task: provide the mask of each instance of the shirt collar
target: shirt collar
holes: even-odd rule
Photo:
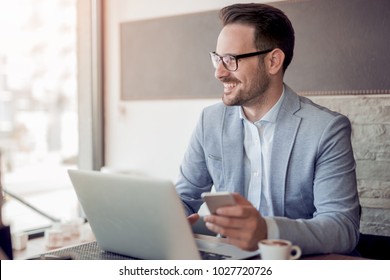
[[[274,105],[260,120],[254,123],[265,122],[275,123],[279,112],[281,107],[282,102],[284,98],[285,88],[283,85],[283,90],[281,95],[279,99]],[[243,111],[242,106],[240,106],[239,109],[239,117],[242,119],[247,120],[247,119]]]

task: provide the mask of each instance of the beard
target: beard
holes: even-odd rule
[[[264,93],[269,89],[270,85],[270,78],[266,73],[264,65],[259,65],[259,70],[258,74],[254,78],[252,84],[254,85],[250,89],[246,90],[241,89],[237,89],[237,92],[231,98],[224,94],[222,98],[223,103],[227,106],[248,106],[255,103],[261,101],[264,96]],[[221,82],[226,82],[239,83],[239,81],[232,79],[227,78]]]

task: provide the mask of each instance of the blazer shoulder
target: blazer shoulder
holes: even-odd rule
[[[282,115],[284,119],[289,116],[293,115],[296,117],[300,118],[303,123],[309,124],[313,128],[319,129],[323,129],[330,124],[335,123],[341,123],[348,126],[351,126],[350,119],[349,121],[348,117],[339,112],[330,109],[326,107],[315,102],[309,98],[304,96],[299,95],[287,86],[286,97],[283,106],[284,109]]]
[[[237,106],[226,106],[224,103],[220,102],[206,107],[203,109],[203,113],[204,117],[209,118],[211,118],[215,120],[219,118],[223,118],[226,114],[232,115],[230,114],[236,114],[238,113]]]
[[[226,106],[221,102],[207,106],[203,109],[203,111],[210,114],[211,113],[221,113],[225,110]]]
[[[339,112],[332,110],[329,108],[316,103],[307,97],[299,96],[300,101],[301,105],[301,110],[298,111],[297,114],[303,117],[309,116],[314,118],[317,122],[320,119],[327,120],[329,121],[335,119],[335,118],[339,119],[343,119],[349,122],[349,121],[348,117]]]

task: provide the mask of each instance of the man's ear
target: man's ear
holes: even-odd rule
[[[283,71],[283,63],[285,58],[285,54],[284,53],[281,49],[277,48],[276,48],[270,53],[269,53],[266,59],[266,63],[268,70],[269,74],[274,75],[278,73],[279,71]]]

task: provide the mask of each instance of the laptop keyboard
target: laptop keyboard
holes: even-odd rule
[[[136,259],[111,252],[107,252],[100,249],[96,241],[91,242],[73,246],[51,251],[30,259],[44,260],[52,259],[50,260],[58,259],[63,259],[86,260],[127,260]]]
[[[92,241],[94,242],[90,242],[78,245],[55,250],[41,254],[29,259],[46,260],[56,260],[54,259],[63,260],[67,259],[82,260],[136,260],[134,258],[110,252],[107,252],[100,249],[96,241]],[[200,251],[201,258],[204,260],[221,260],[228,259],[231,257],[224,255],[218,254],[202,251]]]
[[[202,259],[205,260],[221,260],[230,259],[231,257],[232,256],[228,256],[220,254],[212,253],[203,251],[199,251]]]

